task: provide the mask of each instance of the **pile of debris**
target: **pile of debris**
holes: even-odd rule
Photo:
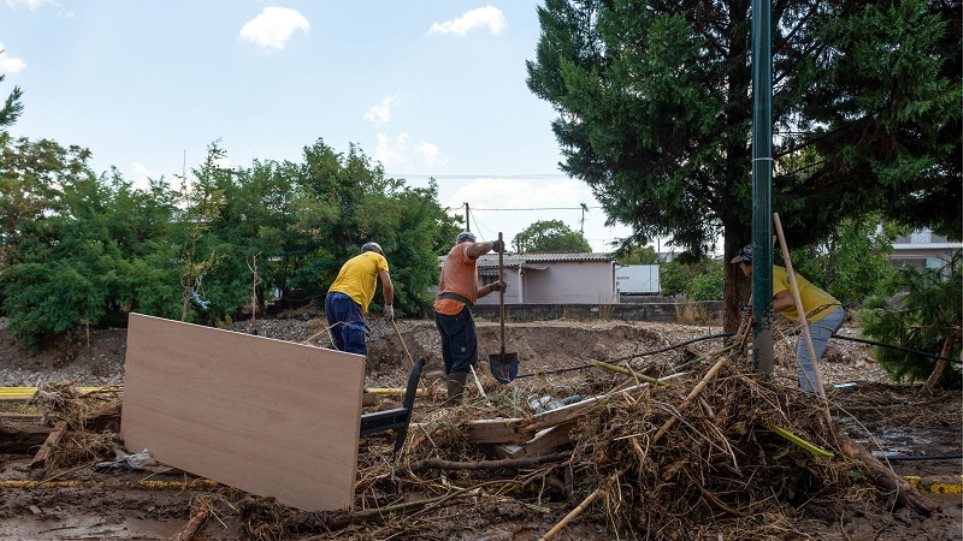
[[[397,457],[372,438],[364,442],[355,513],[284,513],[266,501],[250,501],[242,508],[250,537],[260,540],[316,534],[316,538],[424,538],[451,523],[454,533],[495,520],[533,525],[549,540],[583,514],[576,539],[588,535],[681,539],[707,536],[746,539],[808,535],[796,527],[802,517],[835,508],[878,509],[887,507],[887,495],[897,494],[901,502],[925,514],[937,508],[830,425],[824,403],[749,369],[734,351],[723,351],[668,370],[673,373],[656,378],[624,367],[595,363],[618,375],[613,379],[555,381],[551,384],[518,382],[509,387],[481,386],[477,398],[461,407],[431,411],[426,420],[411,427],[407,444]],[[596,395],[607,382],[613,389]],[[550,393],[571,398],[554,400]]]

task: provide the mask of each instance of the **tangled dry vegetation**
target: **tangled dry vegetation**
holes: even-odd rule
[[[742,539],[809,538],[797,525],[804,516],[823,516],[826,509],[886,508],[888,496],[869,480],[878,473],[845,451],[833,427],[826,420],[826,408],[810,396],[747,368],[744,355],[733,350],[686,362],[688,373],[655,386],[635,378],[527,382],[501,388],[489,387],[487,394],[455,409],[437,409],[412,429],[400,457],[392,457],[387,443],[374,438],[363,443],[357,490],[357,510],[352,513],[285,513],[264,500],[246,507],[247,533],[260,541],[312,535],[311,539],[427,539],[470,538],[472,529],[498,522],[529,524],[547,540],[566,527],[581,528],[574,538],[587,536],[585,528],[595,528],[596,535],[629,539],[737,538]],[[539,416],[526,413],[522,396],[600,395],[605,396],[560,426],[569,433],[566,442],[541,455],[506,458],[497,457],[496,445],[479,444],[473,425],[480,419],[513,418],[516,426],[539,426]],[[583,513],[581,524],[569,526],[563,515],[570,510]],[[775,433],[778,428],[804,440],[802,447]],[[604,393],[613,383],[626,391]],[[675,369],[661,366],[664,374]]]

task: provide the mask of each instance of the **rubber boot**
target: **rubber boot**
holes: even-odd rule
[[[468,372],[463,371],[450,373],[447,378],[447,394],[448,396],[444,404],[446,406],[457,406],[461,404],[464,389],[467,379]]]

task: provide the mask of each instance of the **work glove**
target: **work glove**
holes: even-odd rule
[[[386,305],[384,308],[384,317],[386,321],[390,322],[394,320],[394,310],[393,305]]]
[[[492,292],[496,292],[506,290],[509,284],[507,281],[500,281],[496,282],[493,282],[490,286]]]
[[[493,243],[492,250],[496,252],[501,253],[505,251],[505,245],[503,240],[494,240]]]

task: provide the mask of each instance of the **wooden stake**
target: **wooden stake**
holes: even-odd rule
[[[786,242],[778,213],[774,213],[773,218],[788,275],[802,334],[805,340],[810,356],[812,368],[816,378],[816,382],[809,382],[815,388],[818,396],[821,400],[822,409],[828,427],[832,430],[833,424],[832,417],[826,397],[819,366],[819,360],[816,356],[809,328],[792,265],[790,254]],[[803,374],[809,379],[807,371],[800,367]],[[797,356],[797,363],[800,362]]]
[[[806,319],[806,313],[802,303],[792,264],[788,247],[786,243],[780,219],[778,213],[773,213],[773,219],[778,237],[790,283],[791,289],[794,299],[795,307],[799,317],[799,323],[809,352],[813,370],[816,376],[816,381],[810,383],[816,391],[819,397],[825,400],[826,397],[818,364],[819,359],[816,356],[807,320]],[[808,378],[809,377],[806,371],[802,370],[803,374]]]

